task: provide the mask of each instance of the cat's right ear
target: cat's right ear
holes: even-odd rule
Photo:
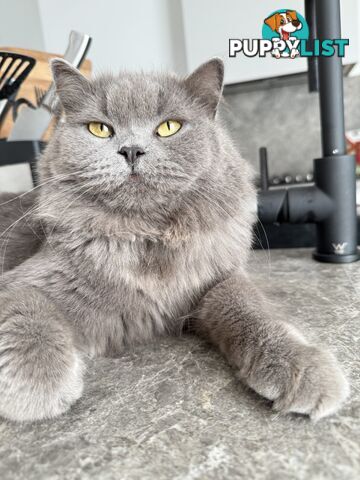
[[[78,70],[66,61],[62,59],[54,58],[50,63],[57,94],[61,104],[66,112],[77,111],[80,109],[83,104],[84,99],[90,92],[90,83]]]

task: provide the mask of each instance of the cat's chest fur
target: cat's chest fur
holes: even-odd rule
[[[172,248],[159,242],[142,238],[136,238],[132,240],[123,240],[115,238],[103,237],[94,239],[85,247],[84,254],[93,265],[94,271],[102,277],[103,285],[107,285],[109,289],[117,291],[125,288],[134,292],[141,292],[141,296],[144,296],[162,306],[163,310],[175,313],[178,309],[183,310],[183,306],[188,304],[204,286],[215,277],[218,269],[214,258],[212,263],[205,256],[213,254],[208,249],[204,252],[204,240],[194,235],[192,242]]]
[[[211,234],[194,233],[186,242],[170,246],[161,241],[154,241],[143,237],[123,239],[113,235],[101,235],[72,242],[68,239],[66,243],[66,256],[72,264],[68,271],[67,287],[60,293],[53,291],[54,295],[61,295],[60,299],[61,303],[70,305],[78,326],[84,335],[91,351],[97,354],[106,354],[117,353],[124,345],[146,340],[152,337],[181,327],[182,319],[194,309],[203,294],[225,273],[234,269],[240,260],[235,253],[239,249],[238,241],[231,246],[231,241],[219,231]]]
[[[226,275],[245,264],[250,240],[247,216],[219,220],[214,228],[204,228],[186,218],[177,217],[173,222],[160,227],[154,222],[146,223],[132,219],[128,222],[113,216],[108,218],[100,211],[71,211],[65,221],[50,228],[49,248],[51,278],[44,279],[45,288],[59,303],[81,331],[90,351],[101,355],[120,351],[124,345],[147,340],[156,335],[179,328],[182,319],[191,313],[207,290]]]

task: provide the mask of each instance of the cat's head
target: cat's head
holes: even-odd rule
[[[181,78],[168,74],[122,73],[116,76],[105,74],[89,81],[77,70],[62,60],[55,59],[52,63],[53,75],[63,114],[52,143],[52,160],[48,168],[51,176],[69,173],[79,187],[110,207],[130,209],[168,203],[195,187],[197,180],[205,176],[216,175],[215,164],[219,162],[219,143],[215,118],[223,83],[223,62],[219,59],[214,59],[204,64],[188,77]]]

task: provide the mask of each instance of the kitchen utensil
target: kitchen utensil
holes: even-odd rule
[[[11,105],[11,101],[15,98],[17,92],[20,86],[33,68],[36,62],[34,58],[16,53],[12,52],[0,52],[0,124],[5,117],[8,110]]]
[[[36,106],[39,108],[41,105],[43,100],[46,93],[46,90],[39,88],[41,87],[35,86],[34,88],[35,92],[36,102]]]
[[[18,115],[18,112],[21,105],[27,105],[29,108],[36,109],[35,105],[32,104],[28,99],[24,98],[20,97],[22,98],[16,98],[16,100],[11,100],[12,112],[13,122],[15,122]]]
[[[49,62],[56,57],[60,57],[64,54],[68,38],[68,35],[65,35],[65,43],[63,52],[51,52],[39,51],[28,49],[23,49],[15,47],[0,47],[1,51],[13,52],[32,57],[36,60],[35,66],[26,79],[21,85],[16,95],[16,105],[20,98],[26,98],[35,108],[36,104],[35,86],[41,87],[44,91],[48,90],[53,80],[49,66]],[[14,112],[14,105],[11,101],[11,112],[5,116],[3,122],[0,126],[0,139],[8,139],[15,122],[14,115],[9,114]],[[87,77],[91,76],[91,62],[87,56],[79,68],[79,71]],[[42,139],[46,141],[51,137],[53,130],[52,126],[55,122],[52,120]],[[18,109],[18,113],[24,105],[23,102]]]
[[[32,109],[26,106],[21,109],[8,139],[9,141],[20,140],[40,140],[48,127],[52,117],[51,111],[55,106],[55,85],[52,83],[49,89],[42,98],[41,107],[36,109]],[[77,68],[80,66],[86,54],[91,42],[90,36],[76,31],[71,31],[69,39],[69,43],[63,58]]]

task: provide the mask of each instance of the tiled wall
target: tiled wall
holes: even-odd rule
[[[225,93],[225,104],[222,109],[222,115],[228,125],[236,144],[245,158],[258,167],[258,150],[260,146],[268,147],[270,175],[289,173],[306,173],[312,170],[312,160],[321,154],[319,107],[318,93],[309,93],[305,77],[299,84],[282,86],[273,86],[263,83],[257,88],[241,88],[235,93]],[[360,128],[360,76],[344,78],[345,117],[347,129]]]

